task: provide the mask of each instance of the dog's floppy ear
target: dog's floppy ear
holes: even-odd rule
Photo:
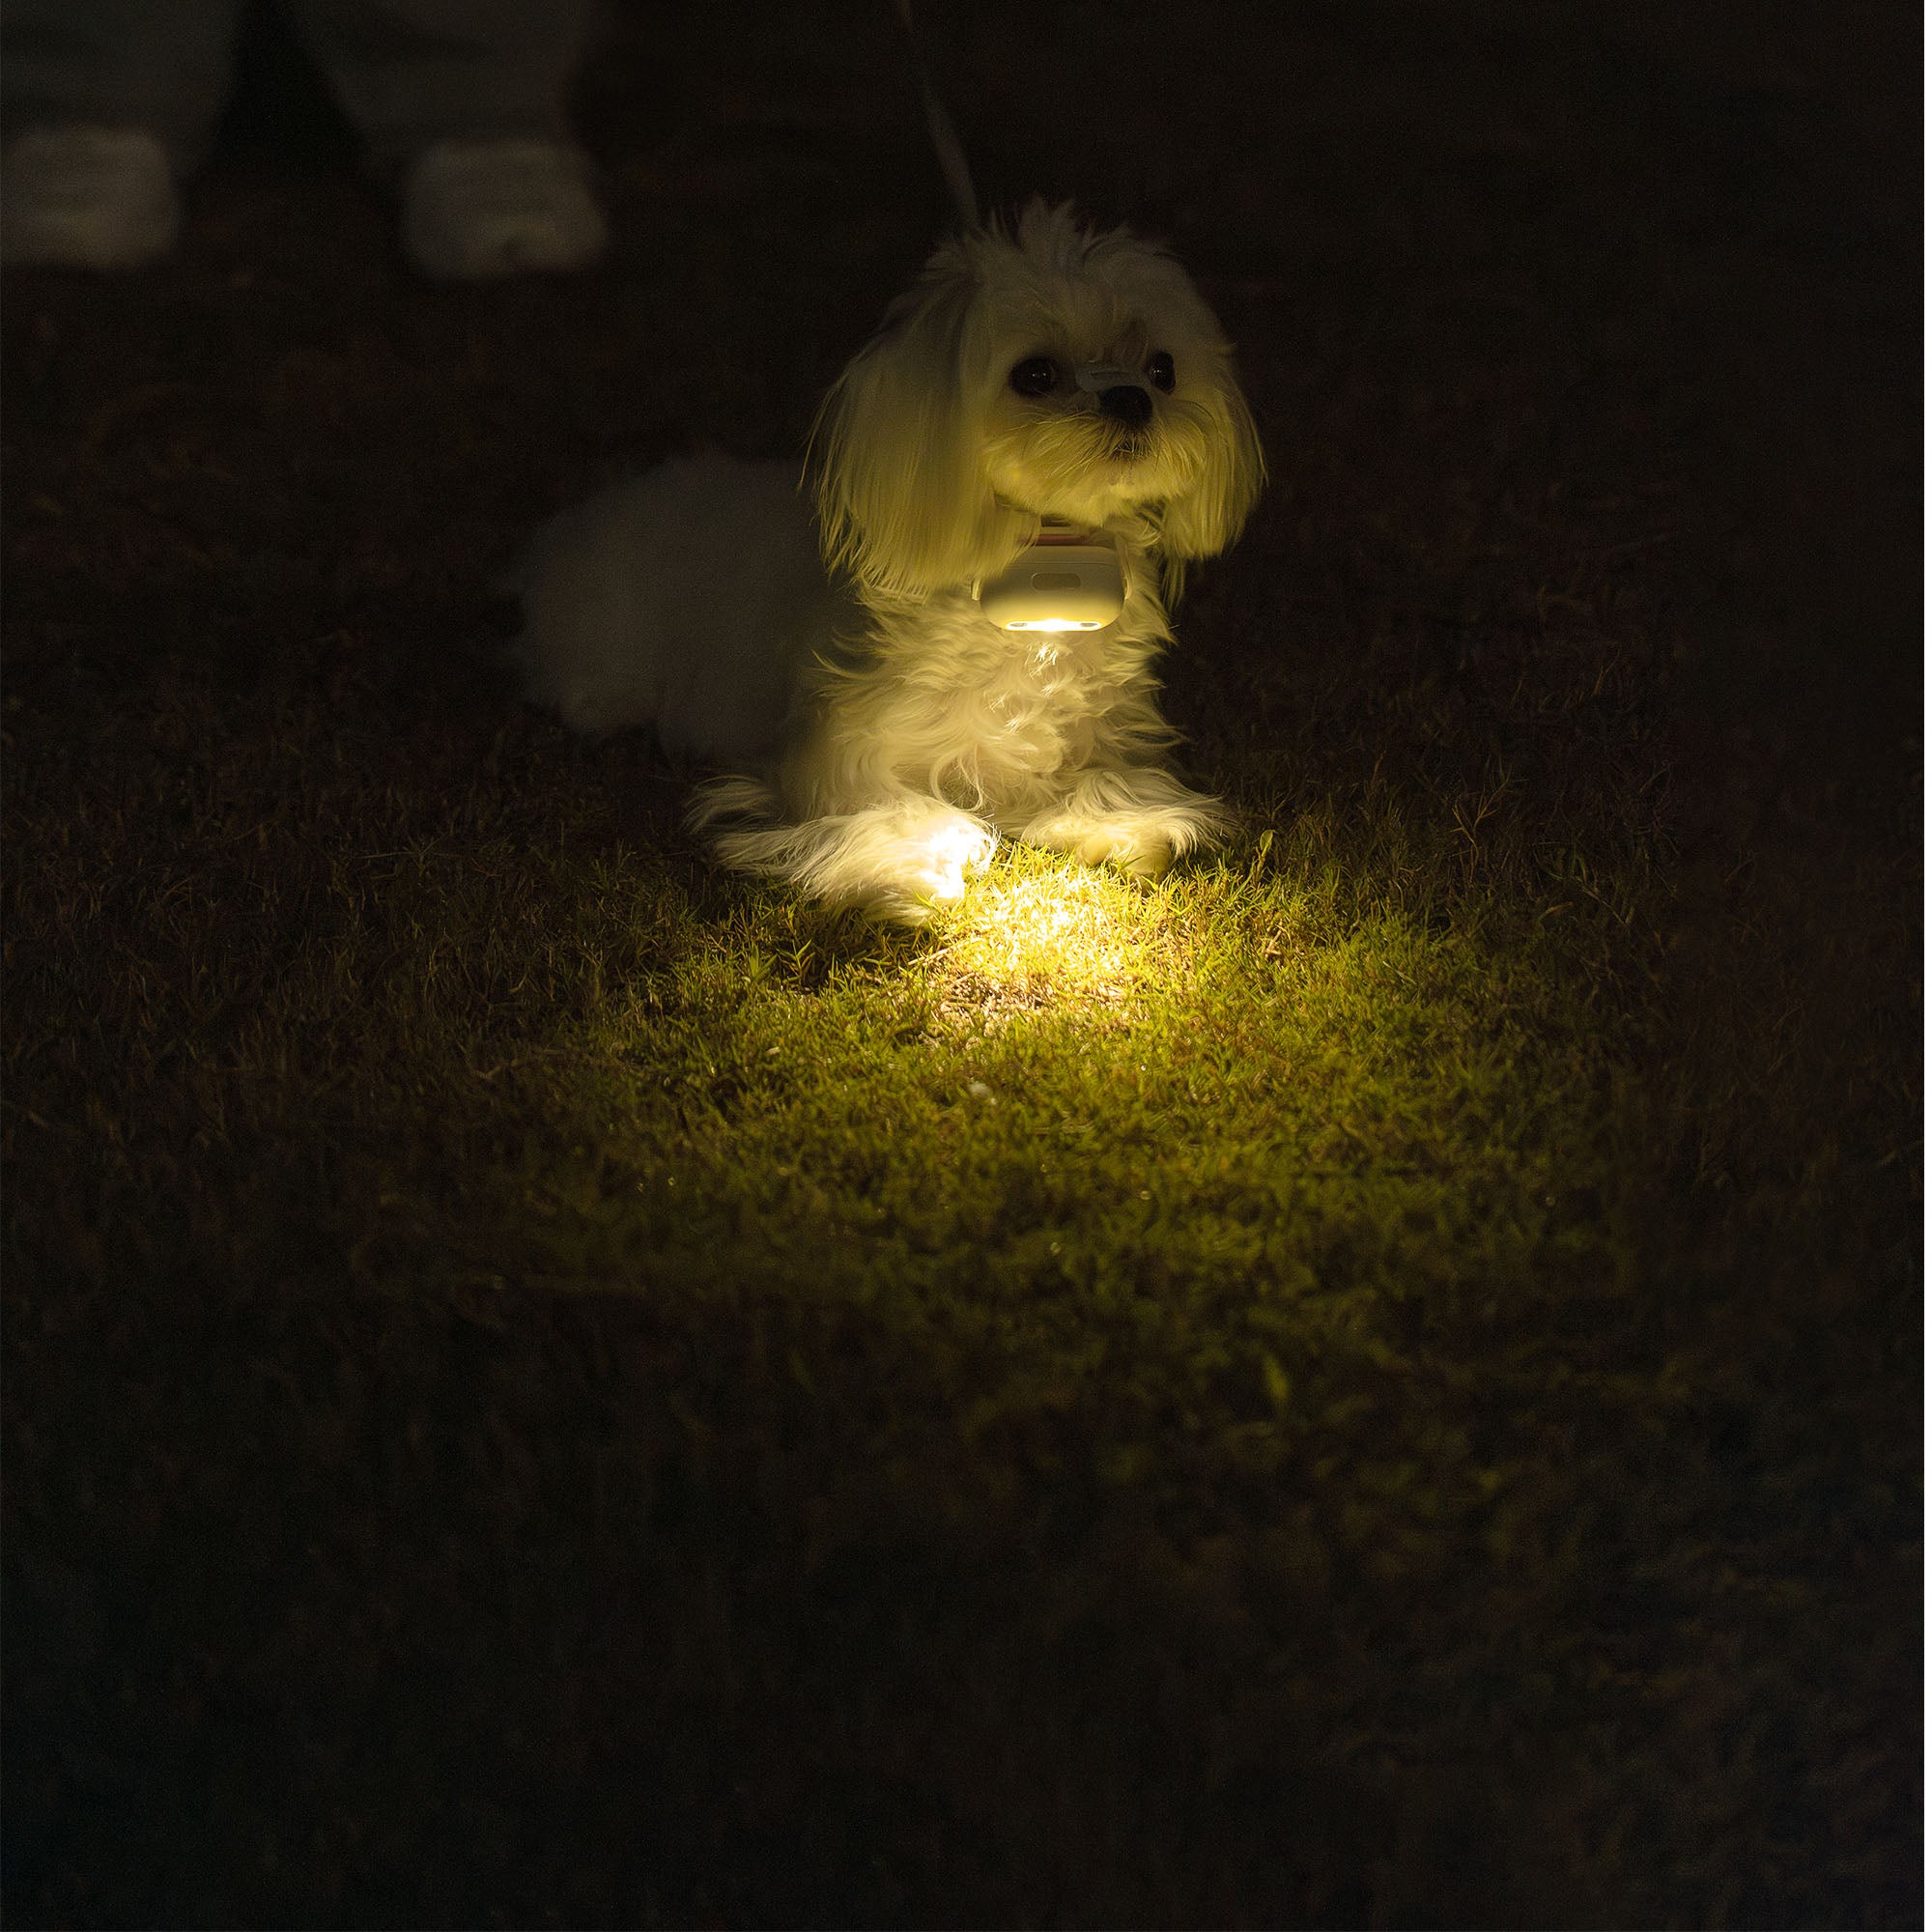
[[[1224,349],[1218,354],[1213,379],[1190,401],[1208,419],[1202,443],[1203,458],[1192,488],[1165,503],[1161,514],[1159,544],[1177,590],[1184,562],[1217,554],[1236,540],[1256,504],[1265,481],[1265,465],[1257,428],[1235,375],[1231,358]]]
[[[879,333],[847,366],[821,406],[811,439],[823,543],[828,563],[848,568],[867,587],[888,595],[924,597],[1004,564],[1024,534],[1024,519],[997,505],[983,470],[977,403],[968,401],[968,386],[980,381],[988,350],[975,325],[980,279],[966,250],[952,243],[932,257],[919,282],[894,303]]]

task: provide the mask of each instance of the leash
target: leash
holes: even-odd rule
[[[952,120],[932,81],[909,0],[895,0],[895,6],[905,30],[911,64],[921,92],[930,135],[942,173],[964,227],[970,230],[980,225],[979,207],[966,156]]]
[[[1037,529],[1032,542],[995,579],[974,581],[971,593],[987,620],[1008,633],[1073,633],[1098,631],[1115,622],[1123,609],[1127,586],[1118,548],[1112,541],[1095,541],[1092,533],[1049,524]],[[978,202],[965,154],[952,122],[933,83],[910,0],[893,0],[907,38],[910,63],[922,96],[935,155],[965,230],[980,226]],[[1098,362],[1075,370],[1077,387],[1094,396],[1128,385],[1147,392],[1148,383],[1139,372]]]

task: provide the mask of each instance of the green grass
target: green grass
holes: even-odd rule
[[[577,749],[531,721],[496,725],[468,776],[384,777],[381,712],[269,696],[273,725],[187,683],[96,736],[83,791],[48,778],[76,749],[15,755],[12,851],[12,1382],[69,1394],[14,1452],[36,1555],[28,1594],[114,1626],[144,1716],[92,1683],[71,1713],[145,1877],[63,1867],[57,1837],[38,1875],[68,1917],[374,1916],[1245,1920],[1872,1922],[1899,1893],[1879,1806],[1902,1771],[1883,1707],[1912,1628],[1902,1444],[1860,1440],[1860,1405],[1891,1413],[1913,1373],[1887,1037],[1899,963],[1795,922],[1741,874],[1702,907],[1629,792],[1557,840],[1568,804],[1478,775],[1461,799],[1416,782],[1279,810],[1227,859],[1149,887],[1011,850],[930,930],[885,930],[713,874],[650,802],[618,825],[641,747]],[[201,1737],[191,1821],[150,1779],[172,1723]],[[673,1823],[626,1863],[606,1843],[636,1787]],[[1826,1054],[1804,1050],[1821,963],[1839,980]],[[1819,1114],[1822,1065],[1867,1103]]]

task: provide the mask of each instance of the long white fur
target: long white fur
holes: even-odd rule
[[[952,897],[1006,836],[1148,874],[1223,836],[1231,820],[1217,801],[1184,787],[1164,762],[1175,738],[1157,712],[1152,662],[1171,639],[1166,611],[1187,560],[1214,554],[1236,537],[1264,481],[1260,445],[1216,322],[1177,263],[1123,230],[1095,236],[1065,208],[1032,203],[1011,234],[989,225],[942,247],[828,394],[814,435],[818,527],[788,466],[701,456],[674,461],[563,514],[538,535],[522,577],[526,624],[519,648],[530,694],[584,731],[653,723],[667,749],[741,772],[700,788],[692,814],[726,866],[786,880],[811,895],[916,923]],[[1009,564],[1049,517],[1097,531],[1120,548],[1128,584],[1122,617],[1096,633],[1005,633],[981,615],[972,586]],[[1153,419],[1133,439],[1069,382],[1046,398],[1016,395],[1008,373],[1028,355],[1143,368],[1157,350],[1174,357],[1173,394],[1151,389]]]

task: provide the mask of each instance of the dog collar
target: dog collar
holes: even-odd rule
[[[1069,526],[1049,526],[998,576],[974,583],[974,594],[986,620],[1009,632],[1082,632],[1101,629],[1118,619],[1124,606],[1126,585],[1119,550],[1113,542]]]

